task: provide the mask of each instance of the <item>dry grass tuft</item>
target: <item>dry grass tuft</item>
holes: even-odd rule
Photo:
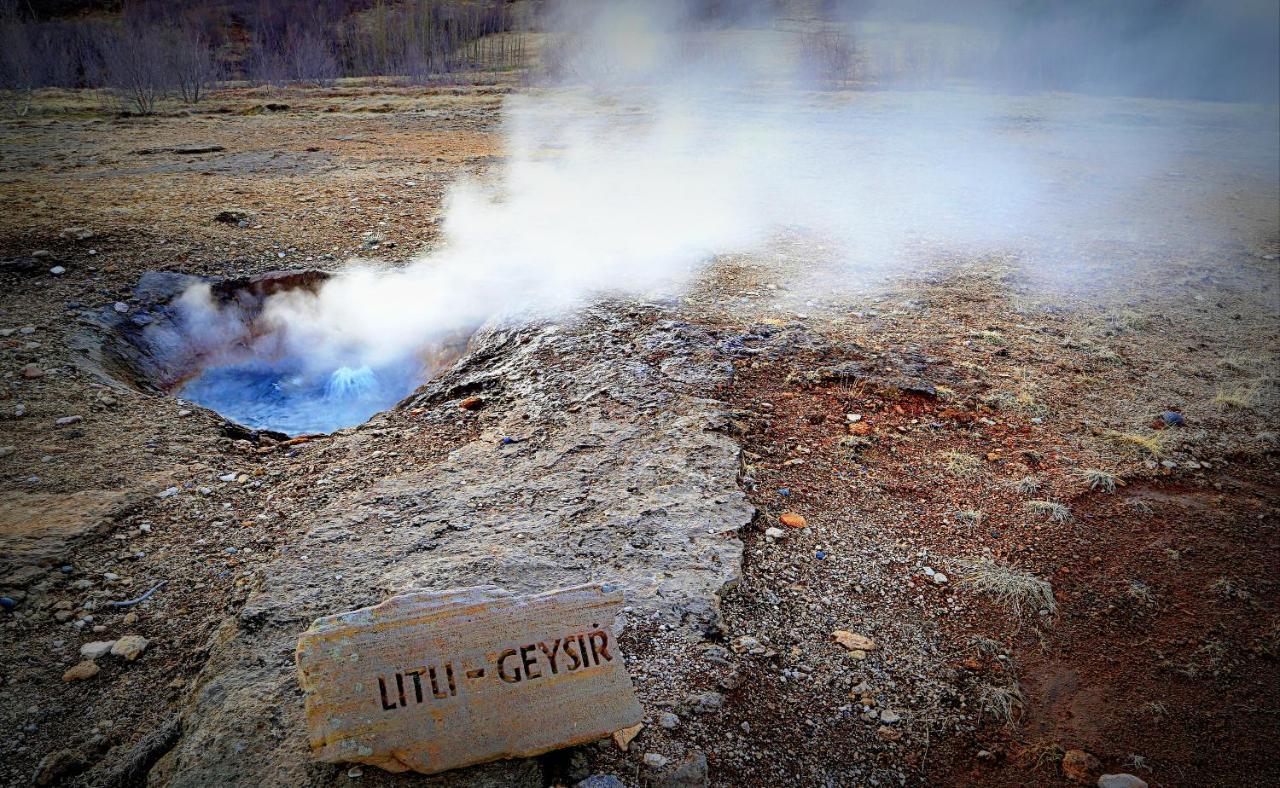
[[[1042,487],[1040,480],[1033,476],[1026,476],[1016,482],[1014,486],[1016,491],[1021,494],[1034,494],[1040,491]]]
[[[1154,606],[1155,602],[1154,595],[1149,586],[1139,580],[1133,580],[1128,583],[1126,591],[1127,595],[1145,606]]]
[[[947,471],[958,476],[971,476],[976,474],[981,467],[981,462],[979,458],[973,455],[960,452],[948,451],[943,454]]]
[[[1125,448],[1135,448],[1157,459],[1162,457],[1167,453],[1169,440],[1163,432],[1154,432],[1146,434],[1109,431],[1104,434],[1112,443]]]
[[[967,525],[971,527],[979,527],[984,517],[984,512],[976,509],[959,510],[955,514],[957,521],[961,524]]]
[[[1022,620],[1024,610],[1044,611],[1051,617],[1056,611],[1056,603],[1050,583],[1033,575],[1017,571],[1011,567],[988,561],[980,561],[967,566],[961,582],[991,597],[998,603],[1008,606],[1018,620]]]
[[[1258,401],[1259,393],[1257,386],[1243,386],[1228,390],[1221,390],[1209,401],[1212,406],[1223,412],[1245,410],[1252,409]]]
[[[1096,469],[1084,469],[1079,472],[1080,477],[1087,483],[1092,490],[1100,490],[1107,493],[1113,493],[1118,486],[1124,486],[1125,482],[1115,475],[1108,472]]]
[[[1032,514],[1047,516],[1052,522],[1065,523],[1073,520],[1069,507],[1060,503],[1043,500],[1033,500],[1025,503],[1024,508]]]
[[[1027,767],[1032,771],[1036,771],[1046,766],[1050,767],[1056,772],[1065,755],[1065,751],[1057,742],[1048,740],[1041,740],[1028,745],[1019,753],[1018,762]]]
[[[1020,691],[1016,686],[1004,687],[998,687],[990,685],[985,685],[980,689],[978,699],[980,724],[982,715],[989,714],[1004,726],[1012,726],[1016,720],[1019,711],[1025,707],[1024,699]]]

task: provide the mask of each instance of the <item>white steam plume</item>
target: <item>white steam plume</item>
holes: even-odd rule
[[[502,313],[563,310],[603,291],[642,292],[681,285],[715,254],[759,250],[782,228],[800,228],[837,250],[839,283],[861,284],[884,270],[915,262],[921,246],[957,252],[1015,250],[1034,262],[1062,259],[1092,241],[1203,243],[1223,235],[1223,219],[1198,207],[1241,180],[1264,184],[1277,173],[1274,105],[1215,106],[1134,99],[1008,97],[974,90],[823,93],[797,88],[814,73],[802,36],[768,27],[693,31],[689,7],[681,2],[562,3],[549,26],[574,35],[552,38],[543,49],[566,83],[508,99],[503,110],[508,157],[496,182],[459,182],[447,200],[440,248],[396,272],[352,272],[332,280],[316,295],[296,291],[270,299],[263,316],[281,340],[324,365],[375,366],[418,352],[432,340]],[[1171,185],[1162,178],[1199,138],[1188,136],[1225,119],[1241,149],[1222,180]]]

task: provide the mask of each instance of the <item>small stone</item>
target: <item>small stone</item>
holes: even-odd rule
[[[76,415],[71,416],[67,416],[56,419],[55,424],[57,426],[66,426],[79,423],[83,421],[83,417]]]
[[[139,618],[136,612],[127,613],[122,620],[122,625],[129,626],[136,624]]]
[[[237,473],[233,472],[231,473],[224,474],[218,477],[219,481],[226,482],[231,482],[235,481],[237,477]]]
[[[643,722],[636,725],[616,731],[612,735],[613,740],[620,750],[625,752],[629,750],[630,742],[640,733],[643,728]]]
[[[575,784],[575,788],[626,788],[626,785],[620,779],[613,775],[603,774],[593,774]]]
[[[1148,788],[1148,783],[1140,778],[1134,775],[1126,773],[1118,774],[1104,774],[1098,778],[1097,784],[1098,788]]]
[[[1167,426],[1185,426],[1185,418],[1181,413],[1174,411],[1165,411],[1160,414],[1160,420]]]
[[[779,519],[782,524],[793,528],[803,528],[806,524],[806,519],[800,514],[792,512],[786,512],[781,515]]]
[[[948,583],[948,577],[944,574],[940,572],[936,572],[932,578],[934,583],[940,585]]]
[[[680,723],[680,719],[676,714],[669,712],[664,712],[659,715],[658,722],[661,727],[669,730],[678,727]]]
[[[147,638],[137,635],[125,635],[117,640],[109,652],[114,656],[122,657],[127,661],[135,661],[147,648],[150,642]]]
[[[775,527],[770,527],[765,530],[765,536],[774,539],[780,539],[785,538],[786,532],[779,528]]]
[[[868,637],[845,630],[836,630],[832,635],[833,640],[849,650],[871,651],[879,647],[875,641]]]
[[[87,240],[93,237],[94,233],[85,227],[76,226],[63,229],[59,234],[60,238],[67,240]]]
[[[0,446],[0,459],[11,455],[16,452],[16,447],[11,445],[9,446]]]
[[[115,644],[115,641],[94,641],[83,644],[80,649],[80,655],[86,659],[92,661],[104,656],[110,652]]]
[[[177,495],[180,491],[178,487],[170,487],[155,496],[160,499],[165,499]]]
[[[708,691],[690,698],[690,702],[693,706],[695,711],[701,713],[709,713],[720,709],[723,705],[723,696],[719,693]]]
[[[23,378],[32,379],[43,377],[45,375],[45,371],[36,364],[28,364],[21,368],[20,373]]]
[[[55,276],[62,276],[66,271],[66,267],[59,265],[53,267],[49,269],[49,273]]]
[[[674,768],[660,777],[658,784],[664,788],[705,788],[708,783],[708,771],[706,755],[699,750],[694,750],[686,755]]]
[[[187,417],[192,415],[193,411],[188,409],[183,409],[178,411],[178,417]]]
[[[100,672],[100,668],[92,660],[86,660],[79,663],[66,671],[62,677],[64,682],[68,682],[86,680],[94,677]]]
[[[661,769],[669,762],[669,758],[659,753],[651,752],[644,754],[643,759],[644,764],[649,767],[655,769]]]
[[[478,410],[484,406],[485,402],[482,397],[472,396],[464,399],[459,403],[459,407],[464,410],[473,411]]]
[[[881,740],[888,741],[896,741],[902,739],[902,733],[898,730],[886,725],[881,725],[877,730],[877,735]]]
[[[120,302],[114,302],[113,308],[115,312],[123,314],[128,313],[129,309],[128,303]]]
[[[347,777],[350,779],[359,779],[363,774],[362,768],[358,766],[354,766],[347,771]]]
[[[879,717],[881,722],[891,725],[895,724],[901,720],[900,715],[888,709],[885,709],[880,711]]]
[[[1073,749],[1065,753],[1062,762],[1062,771],[1064,776],[1071,781],[1082,784],[1089,784],[1095,781],[1094,775],[1100,770],[1101,765],[1097,758],[1083,750]]]

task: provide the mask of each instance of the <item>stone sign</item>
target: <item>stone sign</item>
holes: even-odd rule
[[[586,585],[532,596],[515,596],[493,587],[404,594],[372,607],[318,619],[299,639],[297,657],[312,751],[322,762],[363,762],[391,771],[437,772],[506,757],[524,757],[601,738],[639,722],[643,716],[611,626],[624,601],[621,592]]]

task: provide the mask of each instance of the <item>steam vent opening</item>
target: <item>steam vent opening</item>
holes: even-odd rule
[[[288,294],[303,298],[316,294],[323,285],[339,285],[327,272],[308,270],[275,272],[254,277],[211,279],[171,273],[145,273],[129,302],[106,306],[98,316],[94,341],[84,343],[89,360],[99,374],[139,389],[168,394],[211,410],[245,430],[281,437],[331,432],[361,424],[379,412],[390,409],[465,351],[466,337],[453,337],[392,359],[369,362],[335,353],[333,348],[288,341],[280,327],[264,319],[264,307],[272,297]]]

